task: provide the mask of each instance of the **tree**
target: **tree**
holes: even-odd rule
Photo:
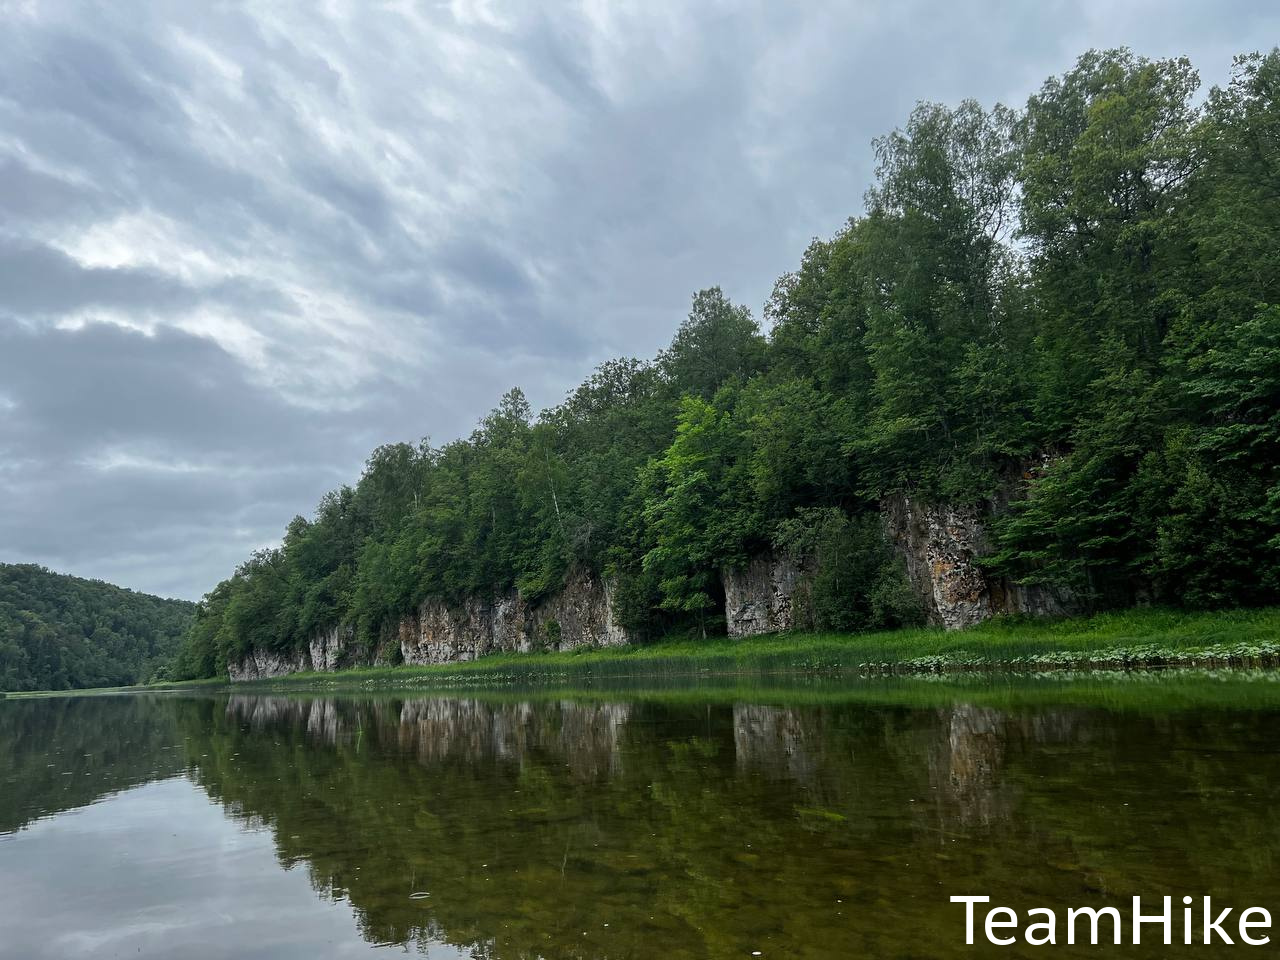
[[[646,487],[652,491],[645,504],[645,519],[652,532],[654,545],[644,557],[643,568],[658,577],[664,609],[697,615],[701,632],[706,633],[706,611],[716,606],[720,595],[719,572],[725,566],[744,563],[747,545],[760,535],[759,518],[747,493],[747,476],[741,455],[742,433],[729,408],[733,394],[722,391],[714,403],[689,395],[682,402],[673,444],[649,466]]]
[[[659,357],[658,365],[675,396],[687,393],[709,401],[721,386],[732,378],[744,381],[759,369],[765,355],[765,341],[748,308],[733,305],[717,286],[695,293],[690,314],[677,332],[671,344]]]

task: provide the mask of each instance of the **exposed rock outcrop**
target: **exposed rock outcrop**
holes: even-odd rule
[[[1078,606],[1067,592],[1040,585],[1022,585],[987,572],[977,560],[992,551],[987,529],[994,512],[1007,508],[1007,502],[970,506],[930,503],[901,494],[882,501],[881,511],[887,538],[901,558],[929,622],[951,630],[971,626],[1003,612],[1053,617],[1078,612]],[[788,556],[763,553],[753,558],[744,568],[722,571],[727,631],[732,638],[803,628],[796,618],[812,570]]]
[[[309,670],[311,666],[309,650],[299,650],[285,653],[263,650],[252,650],[238,662],[230,664],[228,669],[230,680],[237,682],[272,678]]]
[[[385,646],[375,650],[362,649],[355,642],[354,629],[343,624],[320,631],[314,635],[306,647],[293,651],[281,653],[259,650],[252,650],[238,662],[228,665],[229,678],[235,682],[275,678],[293,673],[311,671],[330,671],[351,667],[387,664],[391,662],[393,650]]]
[[[798,587],[803,583],[806,571],[801,564],[784,555],[762,554],[753,558],[745,568],[722,570],[728,636],[739,637],[790,630],[795,626],[793,601]]]
[[[1071,597],[1046,586],[1025,586],[988,574],[976,560],[991,551],[987,530],[991,508],[927,503],[902,494],[887,498],[881,505],[887,536],[905,563],[908,577],[920,595],[930,622],[952,630],[980,623],[996,613],[1023,613],[1037,615],[1061,615],[1073,611]]]
[[[905,495],[887,498],[881,505],[887,536],[905,562],[908,578],[920,594],[929,620],[951,630],[979,623],[992,615],[991,593],[985,575],[974,559],[989,550],[984,529],[976,509],[927,504]]]
[[[368,657],[354,657],[354,630],[349,626],[335,626],[315,634],[309,645],[310,663],[309,669],[317,671],[332,671],[345,666],[357,665],[356,659],[363,661],[359,665],[366,665]]]
[[[373,652],[358,647],[351,626],[338,625],[317,633],[304,649],[284,654],[255,650],[228,668],[232,681],[265,679],[308,670],[325,671],[397,661],[418,665],[472,660],[493,652],[524,652],[624,645],[630,641],[627,632],[615,623],[611,586],[590,574],[581,571],[570,576],[561,590],[537,603],[529,603],[514,590],[491,598],[470,597],[461,603],[447,603],[438,599],[426,600],[415,613],[400,620],[389,644]]]
[[[587,573],[572,574],[560,591],[537,604],[529,604],[515,591],[487,600],[471,598],[461,605],[450,605],[435,599],[424,602],[415,615],[405,618],[399,626],[400,650],[404,663],[423,664],[472,660],[493,652],[524,652],[626,645],[629,641],[628,633],[615,623],[611,586]]]

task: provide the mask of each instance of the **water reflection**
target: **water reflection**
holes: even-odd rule
[[[156,704],[144,697],[96,697],[5,700],[0,709],[0,834],[20,829],[33,821],[92,802],[104,796],[147,782],[182,772],[187,759],[171,712],[157,709]]]
[[[1280,836],[1270,814],[1280,780],[1276,710],[1115,710],[1053,704],[1002,706],[943,694],[912,702],[762,703],[680,695],[651,698],[229,696],[105,701],[64,700],[56,707],[0,704],[0,758],[16,757],[32,778],[20,801],[0,804],[6,825],[90,801],[94,790],[66,792],[37,770],[42,751],[55,747],[64,766],[128,737],[106,790],[181,771],[236,824],[267,831],[281,866],[303,868],[319,900],[351,909],[360,941],[489,958],[745,957],[948,956],[966,952],[953,893],[982,892],[1014,907],[1100,905],[1137,894],[1189,893],[1275,908],[1280,894],[1271,864]],[[246,904],[243,924],[265,922]]]

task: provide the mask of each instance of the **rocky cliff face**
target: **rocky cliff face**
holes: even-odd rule
[[[992,615],[991,593],[985,576],[974,560],[989,550],[983,525],[976,509],[924,503],[907,496],[896,496],[887,499],[881,506],[888,538],[906,564],[908,577],[919,593],[930,621],[951,630],[979,623]]]
[[[744,569],[727,569],[722,572],[728,636],[739,637],[790,630],[795,626],[793,603],[796,591],[804,582],[805,570],[799,563],[784,555],[764,554],[752,559]]]
[[[312,669],[308,650],[300,650],[287,653],[278,653],[271,651],[253,650],[238,662],[229,665],[228,672],[231,680],[237,682],[272,678]]]
[[[1063,615],[1077,611],[1070,595],[1044,586],[1025,586],[988,574],[976,561],[991,550],[987,529],[994,507],[934,504],[901,495],[885,499],[880,508],[888,539],[905,564],[907,576],[918,593],[929,622],[952,630],[977,624],[1000,612],[1036,615]],[[811,571],[788,557],[765,553],[753,558],[745,568],[721,573],[726,599],[726,629],[732,638],[796,629],[796,601]]]
[[[457,605],[432,598],[399,623],[391,645],[375,652],[362,651],[354,644],[354,631],[348,626],[337,626],[317,634],[305,649],[283,654],[255,650],[228,669],[232,681],[272,678],[307,670],[326,671],[398,660],[415,665],[467,661],[495,652],[524,652],[624,645],[630,641],[626,631],[615,624],[611,586],[584,572],[571,575],[561,592],[532,605],[514,591],[489,598],[472,597]]]
[[[975,561],[992,550],[986,528],[991,516],[988,508],[926,503],[904,495],[887,498],[881,506],[887,536],[905,563],[909,579],[919,593],[930,622],[952,630],[973,625],[999,613],[1024,613],[1038,615],[1061,615],[1073,611],[1071,597],[1043,586],[1023,586],[988,574]]]
[[[342,667],[356,665],[351,661],[354,648],[354,630],[348,626],[336,626],[315,634],[308,647],[310,658],[310,669],[317,671],[332,671]]]
[[[610,585],[582,572],[570,577],[561,591],[537,604],[529,604],[515,591],[490,599],[471,599],[459,606],[431,600],[399,624],[400,653],[405,664],[425,664],[472,660],[493,652],[525,652],[625,645],[630,641],[625,631],[616,625]]]
[[[354,631],[350,626],[340,625],[316,633],[305,648],[285,653],[257,650],[252,651],[238,662],[229,665],[228,671],[230,679],[235,682],[274,678],[294,673],[312,671],[325,672],[350,667],[388,664],[392,662],[394,650],[387,647],[372,651],[362,649],[354,643]]]

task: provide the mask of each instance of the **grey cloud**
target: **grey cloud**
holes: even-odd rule
[[[251,279],[232,279],[196,287],[156,268],[85,267],[60,250],[0,237],[0,308],[19,315],[34,316],[62,315],[90,307],[116,308],[150,314],[191,307],[203,301],[217,301],[238,307],[251,306],[260,310],[292,310],[292,303],[286,296]]]
[[[278,536],[280,518],[308,512],[323,492],[352,476],[375,437],[356,413],[315,416],[247,377],[245,369],[213,341],[167,329],[151,336],[109,325],[90,325],[78,330],[11,328],[0,333],[0,378],[8,409],[0,418],[0,451],[7,452],[10,468],[0,472],[0,490],[7,508],[0,514],[0,542],[16,553],[80,573],[138,567],[129,579],[153,589],[196,597],[229,571],[237,556]]]
[[[5,185],[0,192],[0,214],[10,223],[17,221],[29,223],[64,220],[83,221],[105,213],[112,205],[104,193],[34,169],[15,158],[0,156],[0,184]]]
[[[0,307],[19,314],[32,315],[64,314],[88,306],[112,306],[162,311],[189,304],[193,298],[190,290],[182,283],[155,270],[84,268],[66,254],[48,247],[10,242],[0,239]]]
[[[346,174],[342,171],[306,160],[297,164],[293,170],[299,181],[321,201],[347,217],[352,223],[363,228],[371,234],[384,234],[393,227],[393,215],[390,202],[384,193],[375,185]]]

